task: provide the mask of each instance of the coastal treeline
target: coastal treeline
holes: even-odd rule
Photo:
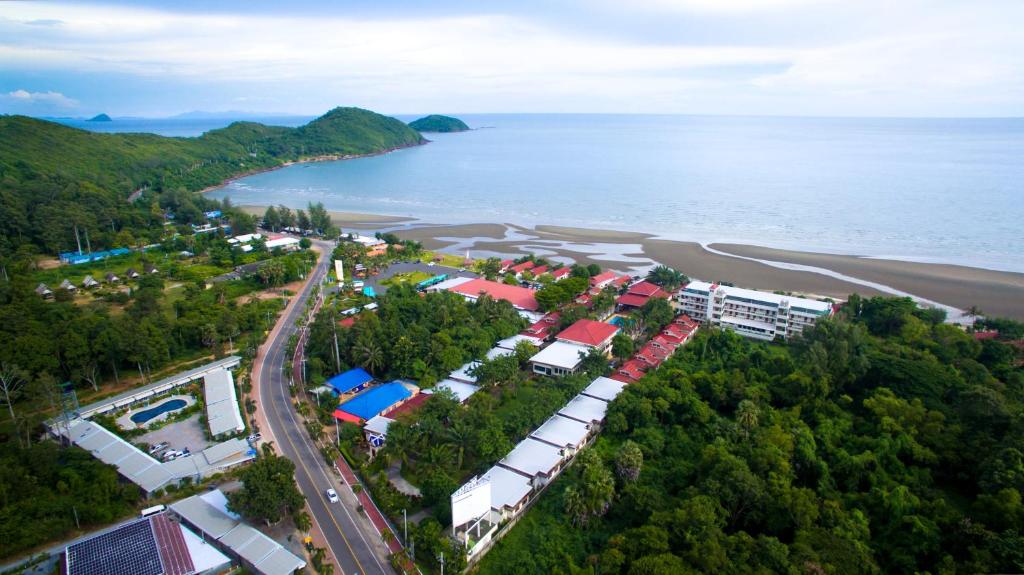
[[[94,133],[24,116],[0,116],[0,259],[23,258],[25,251],[51,254],[77,249],[79,241],[95,250],[127,246],[121,231],[149,243],[157,243],[164,233],[165,213],[173,212],[175,225],[205,222],[204,210],[228,209],[227,219],[242,219],[242,213],[193,193],[229,178],[307,158],[371,154],[425,142],[421,135],[400,121],[359,108],[337,108],[305,125],[295,128],[275,127],[249,122],[238,122],[195,138],[175,138],[146,134]]]
[[[506,538],[482,560],[480,573],[596,573],[600,574],[1014,572],[1024,571],[1024,379],[1020,351],[1003,340],[978,338],[942,320],[942,315],[920,310],[908,299],[852,297],[842,313],[787,344],[757,343],[726,331],[707,329],[660,368],[626,390],[610,407],[605,430],[591,451],[558,480]]]

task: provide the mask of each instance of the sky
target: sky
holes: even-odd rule
[[[1024,0],[622,0],[484,2],[454,0],[362,2],[207,2],[107,2],[0,1],[0,113],[82,117],[104,112],[114,116],[166,116],[197,110],[316,115],[336,106],[358,106],[389,114],[438,113],[645,113],[755,115],[993,117],[1024,116]]]

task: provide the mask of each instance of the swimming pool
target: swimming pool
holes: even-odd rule
[[[172,399],[149,409],[135,413],[130,417],[131,421],[137,424],[142,424],[162,414],[180,409],[186,406],[187,402],[182,399]]]
[[[616,326],[621,327],[624,319],[622,316],[616,316],[609,320],[609,323]]]

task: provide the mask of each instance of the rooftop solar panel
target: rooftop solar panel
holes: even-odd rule
[[[161,575],[164,571],[161,563],[158,546],[149,519],[142,519],[98,536],[69,546],[67,550],[67,575]]]

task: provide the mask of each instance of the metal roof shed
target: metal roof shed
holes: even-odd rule
[[[338,394],[342,394],[357,390],[362,387],[373,381],[373,377],[362,368],[354,368],[335,376],[324,382],[329,386]]]
[[[440,382],[432,389],[423,391],[423,393],[434,393],[438,390],[447,390],[452,392],[456,397],[460,403],[463,403],[479,390],[479,386],[451,379],[445,379]]]
[[[528,497],[532,491],[532,487],[528,478],[518,473],[496,465],[488,470],[485,474],[491,484],[491,507],[500,513],[506,509],[514,509],[523,503]]]
[[[171,510],[209,537],[219,539],[237,526],[239,522],[226,515],[205,501],[199,496],[192,496],[169,505]]]

